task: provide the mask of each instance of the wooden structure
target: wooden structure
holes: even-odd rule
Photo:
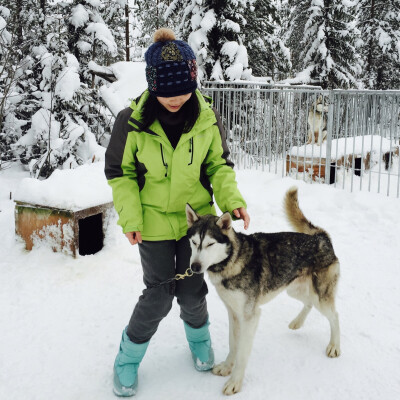
[[[322,179],[325,179],[326,173],[326,159],[317,157],[312,158],[310,157],[301,157],[291,156],[289,153],[286,158],[286,176],[292,171],[296,171],[300,173],[307,173],[311,176],[314,181]]]
[[[84,255],[93,254],[102,249],[105,231],[104,224],[106,212],[114,206],[112,202],[76,211],[60,209],[37,205],[16,201],[15,212],[15,226],[16,234],[20,236],[25,242],[27,250],[31,250],[34,245],[44,239],[50,244],[54,251],[63,252],[69,254],[76,258],[77,254]]]
[[[286,176],[292,171],[296,171],[300,173],[309,173],[313,181],[320,180],[325,181],[327,167],[326,162],[326,158],[320,157],[305,157],[288,154],[286,157]],[[336,171],[337,167],[343,167],[348,170],[353,170],[354,174],[360,176],[362,171],[367,171],[377,164],[377,161],[373,161],[370,151],[367,151],[363,154],[355,154],[351,153],[336,159],[332,159],[329,166],[330,170],[330,184],[335,183],[336,177]],[[382,162],[386,171],[390,166],[389,164],[392,160],[393,156],[399,155],[399,146],[395,146],[392,151],[383,153],[382,156]]]

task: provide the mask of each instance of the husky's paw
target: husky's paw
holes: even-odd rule
[[[215,366],[214,365],[213,371],[212,369],[213,374],[221,376],[227,376],[231,373],[232,369],[232,364],[226,363],[227,362],[223,362],[219,364]]]
[[[326,349],[326,355],[331,358],[334,358],[340,356],[341,353],[340,348],[339,346],[332,343],[329,343],[329,344]]]
[[[228,380],[224,386],[223,391],[224,394],[227,395],[231,395],[237,393],[241,390],[243,379],[244,378],[238,379],[236,379],[232,378]]]

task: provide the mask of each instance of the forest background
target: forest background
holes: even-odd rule
[[[112,65],[121,61],[142,62],[146,48],[151,44],[154,31],[165,26],[173,29],[179,39],[187,41],[194,49],[199,67],[199,84],[211,80],[235,81],[240,80],[276,83],[319,85],[324,89],[364,89],[383,90],[400,88],[400,0],[160,0],[152,1],[116,0],[2,0],[0,7],[0,169],[6,168],[16,161],[24,164],[34,178],[48,178],[56,168],[73,168],[95,159],[95,146],[107,147],[114,117],[106,107],[100,93],[101,87],[116,81]]]

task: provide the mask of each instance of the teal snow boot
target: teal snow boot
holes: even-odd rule
[[[214,364],[214,353],[211,344],[211,340],[209,331],[208,327],[210,323],[207,321],[203,326],[197,329],[191,327],[184,321],[184,326],[186,335],[192,355],[194,363],[195,369],[199,371],[207,371],[213,368]]]
[[[123,332],[119,351],[116,357],[114,365],[114,371],[113,388],[115,395],[123,397],[129,397],[136,394],[138,383],[138,367],[143,358],[148,346],[149,342],[138,344],[131,341],[127,335],[126,328]]]

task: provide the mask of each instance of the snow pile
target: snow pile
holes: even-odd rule
[[[67,170],[55,170],[49,178],[43,181],[31,178],[26,178],[22,180],[14,196],[14,200],[44,206],[75,211],[106,203],[112,201],[112,193],[104,174],[104,162],[98,162],[96,163],[83,165],[75,169]]]
[[[109,108],[115,116],[123,109],[129,105],[131,100],[137,97],[147,88],[147,84],[145,72],[145,68],[146,64],[143,62],[119,62],[112,65],[112,70],[117,79],[117,81],[107,86],[102,86],[100,90],[101,96],[107,104]]]
[[[79,63],[75,56],[69,53],[66,53],[66,60],[67,58],[66,66],[62,70],[57,80],[55,90],[55,94],[59,96],[62,100],[69,101],[73,99],[75,92],[77,92],[81,85],[79,74]]]
[[[332,140],[331,149],[331,159],[339,159],[350,154],[361,155],[365,155],[370,152],[377,154],[386,153],[390,151],[394,151],[394,142],[378,135],[366,135],[364,136],[360,136],[348,138],[341,138]],[[323,142],[321,146],[309,144],[298,147],[296,146],[291,148],[290,154],[293,156],[306,157],[319,157],[326,158],[327,154],[327,142]]]

